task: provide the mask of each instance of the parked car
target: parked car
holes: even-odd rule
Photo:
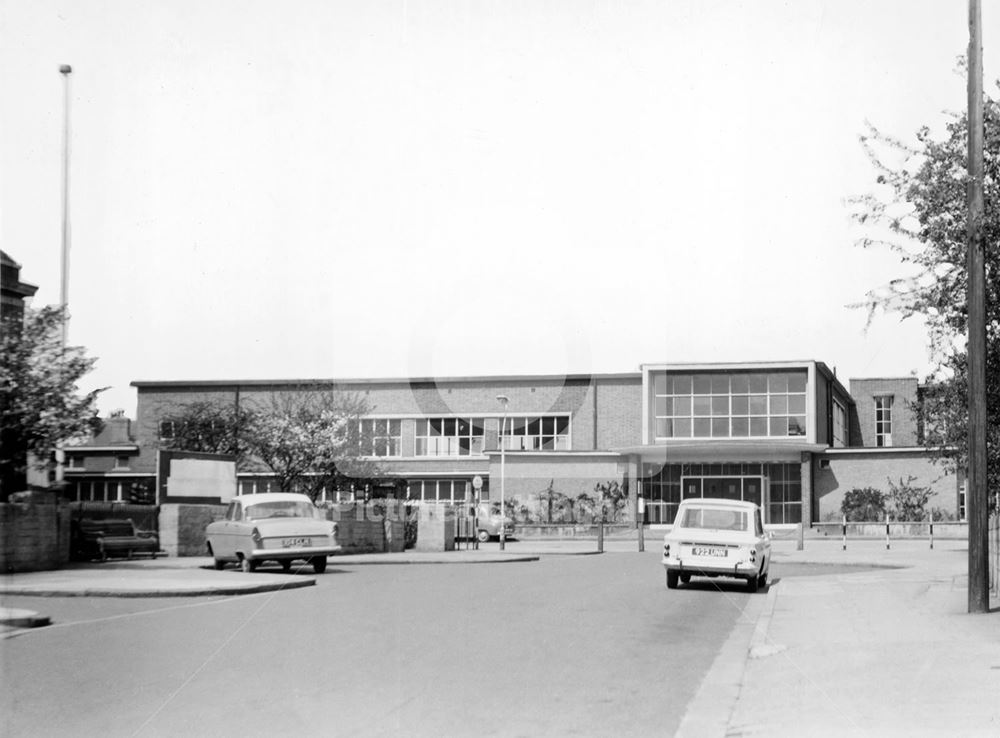
[[[504,523],[504,532],[505,538],[511,538],[515,532],[515,525],[513,519],[507,516],[501,517],[498,507],[491,507],[481,503],[475,510],[477,526],[476,536],[480,542],[488,542],[491,538],[500,537],[501,519]]]
[[[328,520],[306,495],[289,493],[266,493],[237,496],[230,502],[224,518],[208,525],[206,531],[208,553],[213,557],[216,569],[222,569],[228,561],[237,563],[244,572],[253,572],[262,561],[276,561],[288,572],[294,560],[303,560],[311,565],[317,574],[325,572],[328,556],[340,549],[336,539],[337,524]]]
[[[686,500],[681,503],[671,531],[665,535],[662,562],[666,572],[666,586],[672,590],[680,583],[688,583],[692,576],[728,577],[746,580],[749,590],[755,592],[767,583],[771,554],[771,537],[763,528],[760,508],[754,503],[722,499],[701,498]]]

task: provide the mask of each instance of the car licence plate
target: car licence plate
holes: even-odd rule
[[[692,547],[692,554],[696,556],[727,557],[727,550],[722,547],[700,546]]]
[[[282,547],[286,548],[301,547],[309,547],[311,542],[310,538],[299,537],[297,538],[286,538],[282,539]]]

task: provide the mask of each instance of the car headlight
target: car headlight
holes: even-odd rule
[[[671,548],[669,543],[665,543],[664,546],[664,555],[665,557],[669,557]]]
[[[261,548],[263,547],[263,540],[257,528],[254,528],[251,534],[252,539],[256,547]]]

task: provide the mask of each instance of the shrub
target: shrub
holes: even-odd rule
[[[857,522],[879,521],[883,519],[885,514],[885,495],[878,489],[870,487],[852,489],[845,494],[841,504],[841,513],[846,516],[848,521]]]
[[[920,487],[913,485],[917,478],[911,475],[905,481],[900,477],[898,484],[888,479],[890,491],[887,497],[893,519],[897,521],[922,521],[926,516],[925,506],[931,495],[932,491],[930,487]]]

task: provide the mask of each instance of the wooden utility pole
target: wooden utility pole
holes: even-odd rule
[[[969,0],[968,97],[968,209],[967,232],[968,370],[969,409],[968,426],[969,461],[967,494],[968,540],[968,613],[985,613],[989,611],[988,551],[988,513],[986,431],[986,395],[985,264],[983,228],[984,210],[983,175],[983,147],[984,125],[982,45],[980,0]]]

